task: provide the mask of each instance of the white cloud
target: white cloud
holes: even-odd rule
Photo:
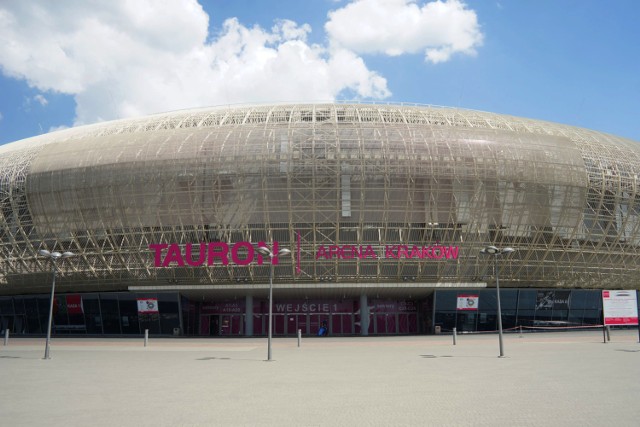
[[[42,95],[41,94],[37,94],[32,98],[36,101],[42,106],[44,107],[45,106],[48,104],[48,100]]]
[[[61,125],[59,126],[54,126],[50,127],[48,131],[49,133],[61,130],[67,129],[68,127],[69,126]]]
[[[312,28],[287,20],[278,20],[271,29],[244,26],[235,18],[226,20],[219,34],[210,37],[207,31],[209,17],[195,0],[151,0],[130,2],[125,0],[72,2],[59,3],[41,0],[0,4],[0,67],[5,75],[24,80],[40,90],[66,93],[76,97],[76,124],[177,109],[230,103],[335,99],[344,90],[361,97],[383,98],[390,95],[384,78],[369,69],[359,56],[339,46],[329,47],[307,43],[307,35]]]
[[[469,10],[461,0],[434,1],[421,5],[414,0],[357,0],[337,10],[330,12],[325,28],[333,43],[358,53],[382,53],[392,56],[424,52],[426,60],[436,63],[448,61],[455,52],[475,56],[477,47],[482,44],[483,36],[478,23],[475,11]]]

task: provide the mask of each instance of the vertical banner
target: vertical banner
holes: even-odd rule
[[[638,325],[638,312],[636,290],[627,291],[621,290],[602,290],[603,311],[604,325]]]
[[[157,298],[148,298],[146,299],[137,299],[138,313],[143,314],[151,314],[159,312],[158,307],[158,303]]]
[[[83,309],[82,296],[80,295],[67,295],[66,300],[67,310],[69,314],[82,314],[84,313]]]
[[[478,310],[479,295],[475,294],[459,294],[457,298],[457,310]]]

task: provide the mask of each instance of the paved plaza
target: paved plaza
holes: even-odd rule
[[[43,360],[44,339],[12,338],[7,347],[0,347],[0,426],[205,426],[262,425],[273,426],[366,425],[605,426],[637,426],[640,422],[640,347],[637,330],[612,331],[611,342],[604,345],[600,331],[538,333],[512,334],[505,336],[505,358],[498,358],[498,339],[496,335],[461,335],[455,347],[450,336],[303,338],[300,349],[295,338],[274,338],[274,361],[266,362],[267,338],[239,339],[151,339],[146,349],[142,339],[55,338],[52,343],[52,360]]]

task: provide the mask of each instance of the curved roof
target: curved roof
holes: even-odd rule
[[[577,142],[594,142],[598,141],[624,145],[637,150],[638,146],[635,141],[592,130],[550,122],[493,113],[445,107],[392,104],[310,103],[306,104],[281,104],[238,106],[223,106],[184,110],[151,115],[138,118],[123,119],[66,129],[17,141],[0,147],[0,154],[10,151],[34,147],[60,141],[117,134],[148,132],[186,128],[211,128],[246,124],[283,125],[293,126],[297,124],[324,123],[352,123],[394,125],[426,125],[463,128],[496,129],[524,133],[544,135],[563,136]]]

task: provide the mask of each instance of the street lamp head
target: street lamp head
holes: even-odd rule
[[[257,249],[258,253],[265,256],[272,256],[272,251],[268,248],[264,246],[259,246]]]
[[[500,249],[495,246],[488,246],[479,251],[481,254],[486,255],[495,255],[493,256],[502,255],[506,255],[512,253],[516,251],[515,249],[511,247],[507,247],[502,249]]]
[[[75,254],[66,250],[63,254],[57,251],[51,252],[47,250],[43,249],[42,249],[38,251],[39,255],[55,260],[62,258],[66,258],[70,257],[75,256]]]
[[[262,255],[272,257],[272,256],[276,256],[270,249],[264,246],[259,246],[256,251]],[[277,256],[283,256],[288,255],[292,252],[287,248],[283,248],[278,251]]]
[[[480,250],[480,253],[483,255],[495,255],[499,253],[499,249],[497,247],[493,246],[488,246]]]

